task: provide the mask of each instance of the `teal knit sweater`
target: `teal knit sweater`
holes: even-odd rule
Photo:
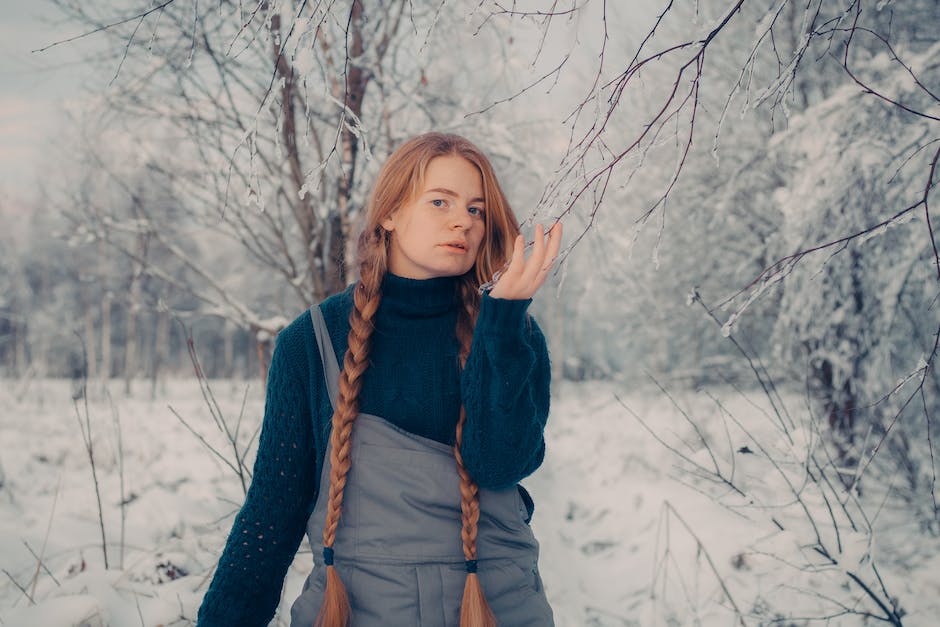
[[[459,303],[456,278],[409,279],[387,274],[382,284],[382,298],[375,320],[369,368],[364,375],[359,411],[383,417],[407,431],[453,445],[461,399],[468,413],[461,452],[467,470],[480,487],[497,489],[512,486],[539,467],[544,457],[543,431],[549,410],[550,363],[544,337],[526,310],[531,301],[495,299],[484,294],[466,367],[460,371],[455,330]],[[245,502],[235,520],[212,582],[199,609],[198,626],[267,626],[278,604],[285,574],[297,550],[318,495],[318,478],[330,432],[332,413],[309,310],[279,333],[268,377],[264,418],[252,480]],[[335,351],[341,363],[346,352],[353,295],[352,286],[321,304]]]

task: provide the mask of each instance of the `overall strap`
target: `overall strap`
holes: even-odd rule
[[[329,398],[334,411],[338,405],[339,397],[339,383],[340,367],[324,317],[320,307],[316,305],[310,308],[312,322],[323,366],[323,370],[327,387]]]

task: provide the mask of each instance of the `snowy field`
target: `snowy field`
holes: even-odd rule
[[[812,484],[801,483],[797,453],[814,442],[811,432],[797,425],[783,445],[761,398],[728,389],[674,393],[675,404],[659,390],[636,391],[614,383],[564,384],[557,388],[549,424],[545,465],[524,483],[537,502],[533,526],[542,545],[541,572],[559,627],[642,625],[701,625],[824,624],[804,618],[829,616],[831,625],[883,624],[857,614],[879,610],[850,579],[854,574],[902,608],[904,625],[940,625],[940,542],[918,530],[902,506],[870,490],[872,535],[846,525],[819,500]],[[68,381],[0,382],[0,437],[2,442],[0,502],[0,625],[74,626],[191,625],[243,493],[239,478],[182,425],[170,408],[230,460],[233,452],[215,424],[195,380],[173,381],[151,401],[149,386],[141,382],[127,398],[121,382],[111,382],[111,398],[97,390],[90,394],[88,410],[109,565],[105,568],[95,487]],[[260,386],[219,380],[211,384],[223,416],[234,426],[246,398],[239,440],[250,440],[263,412]],[[310,553],[305,541],[287,577],[279,615],[285,618],[310,565]],[[745,496],[682,470],[677,453],[722,472]],[[823,567],[811,546],[836,547]],[[671,452],[644,429],[640,420],[677,451]],[[762,451],[745,430],[766,446]]]

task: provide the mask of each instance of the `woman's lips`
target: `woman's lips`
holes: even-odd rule
[[[441,246],[448,250],[452,252],[463,253],[467,253],[466,245],[461,245],[455,242],[448,242],[450,243],[441,244]]]

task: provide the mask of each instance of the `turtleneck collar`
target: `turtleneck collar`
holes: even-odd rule
[[[439,277],[427,279],[414,279],[398,276],[386,271],[382,284],[382,298],[380,307],[388,312],[406,316],[436,316],[455,309],[458,303],[458,276]]]

